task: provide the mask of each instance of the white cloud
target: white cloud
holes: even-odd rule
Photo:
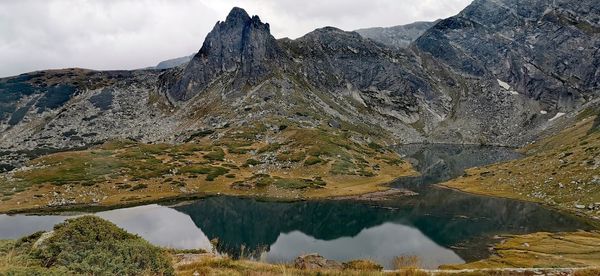
[[[7,76],[29,71],[53,68],[78,67],[98,69],[132,69],[153,65],[163,60],[196,52],[201,46],[205,36],[218,20],[223,20],[233,5],[245,8],[249,13],[259,15],[262,20],[270,23],[273,34],[277,37],[298,37],[318,27],[333,26],[348,30],[366,27],[399,25],[421,20],[432,20],[453,15],[465,7],[471,0],[332,0],[326,1],[308,0],[94,0],[2,0],[0,7],[0,76]]]

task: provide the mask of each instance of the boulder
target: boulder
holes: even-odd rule
[[[294,267],[298,269],[308,270],[321,269],[343,269],[343,265],[338,262],[333,260],[329,260],[320,255],[315,253],[310,254],[302,255],[296,258],[294,263]]]

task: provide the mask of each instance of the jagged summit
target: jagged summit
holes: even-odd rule
[[[226,18],[226,22],[235,22],[239,20],[244,21],[250,20],[250,17],[248,13],[243,9],[238,7],[234,7],[230,12]]]
[[[169,81],[168,92],[170,96],[177,100],[185,101],[200,93],[223,74],[229,74],[234,77],[233,88],[240,88],[247,84],[254,84],[271,71],[273,67],[271,63],[275,62],[283,56],[282,52],[275,39],[270,33],[270,28],[268,24],[262,22],[258,16],[250,17],[245,10],[236,7],[232,9],[225,21],[217,23],[213,29],[207,36],[202,47],[180,75]]]

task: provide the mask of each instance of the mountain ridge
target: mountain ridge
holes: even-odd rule
[[[347,32],[331,27],[318,29],[298,39],[275,39],[270,33],[270,25],[236,7],[225,20],[216,24],[199,51],[187,65],[164,70],[110,71],[67,70],[34,72],[0,80],[1,94],[6,98],[0,106],[0,149],[15,152],[40,147],[58,149],[82,147],[111,139],[129,139],[149,143],[163,142],[176,143],[186,140],[196,132],[215,131],[214,139],[254,122],[265,123],[283,121],[308,128],[331,125],[352,131],[366,141],[374,134],[387,143],[457,143],[519,146],[534,140],[542,131],[562,120],[572,120],[579,109],[597,96],[600,73],[597,58],[600,41],[597,28],[598,9],[590,2],[559,1],[556,8],[551,2],[542,0],[526,4],[510,0],[477,0],[456,16],[439,21],[406,48],[399,49],[365,38],[354,32]],[[552,33],[560,35],[555,39],[533,39]],[[49,108],[39,108],[40,101],[52,100]],[[517,9],[523,16],[511,16]]]

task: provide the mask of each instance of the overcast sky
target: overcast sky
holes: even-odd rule
[[[469,4],[470,0],[269,0],[0,0],[0,77],[44,69],[74,67],[97,69],[133,69],[155,65],[160,61],[197,52],[201,46],[205,36],[218,20],[223,20],[234,5],[244,8],[252,15],[259,15],[263,21],[270,23],[272,32],[276,38],[287,37],[296,38],[316,28],[327,26],[333,26],[346,30],[379,26],[391,26],[448,17],[457,13]]]

